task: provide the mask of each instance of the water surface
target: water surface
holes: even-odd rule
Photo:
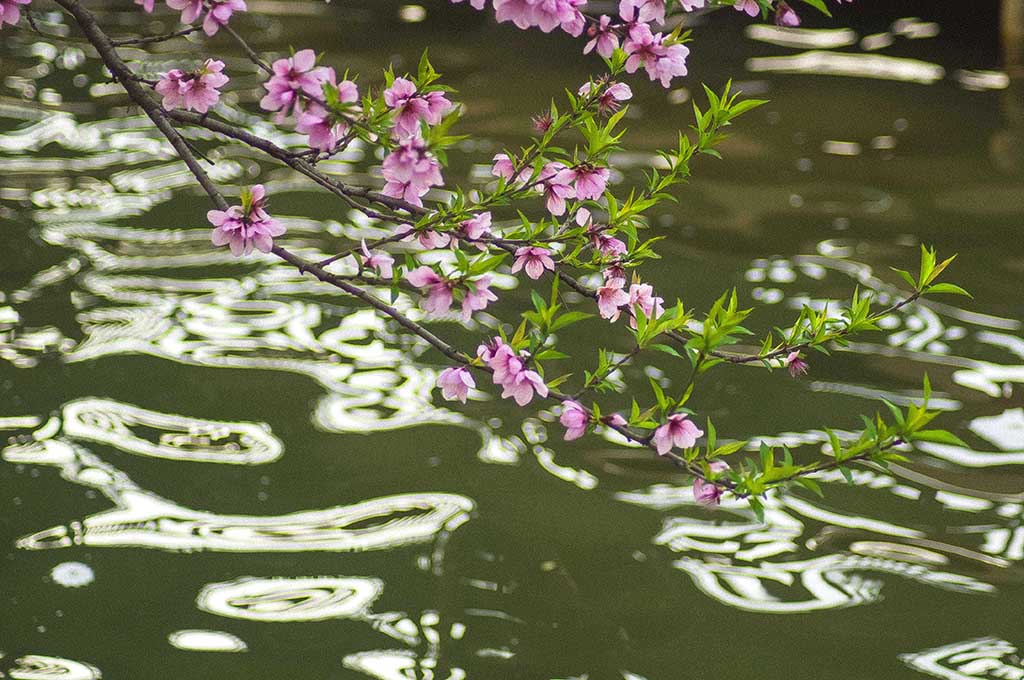
[[[629,120],[631,152],[615,159],[621,182],[631,182],[690,119],[690,99],[702,80],[717,88],[727,80],[772,103],[738,124],[721,161],[702,160],[678,204],[651,217],[666,239],[648,277],[699,309],[730,285],[761,306],[750,325],[762,330],[794,318],[800,306],[847,298],[856,284],[888,297],[901,293],[888,267],[912,268],[920,242],[961,255],[951,275],[976,296],[915,304],[831,359],[815,359],[805,381],[743,367],[719,370],[694,405],[729,436],[785,441],[807,455],[823,442],[822,425],[851,432],[882,396],[902,405],[919,398],[922,372],[931,375],[943,424],[967,441],[970,448],[925,445],[891,474],[858,470],[854,489],[828,476],[826,501],[798,492],[771,497],[764,523],[736,502],[711,512],[695,506],[686,481],[648,454],[593,437],[566,445],[551,414],[484,399],[456,413],[431,393],[442,359],[376,316],[269,258],[235,259],[208,246],[207,201],[137,109],[130,108],[57,13],[39,17],[43,33],[4,30],[0,103],[0,430],[5,442],[0,465],[0,669],[10,677],[381,678],[811,678],[1019,677],[1024,553],[1024,301],[1024,209],[1019,29],[997,3],[890,2],[808,23],[808,30],[749,29],[730,11],[700,21],[689,79],[669,93],[637,77]],[[485,180],[491,154],[527,139],[529,116],[599,68],[572,40],[499,26],[464,7],[427,2],[424,14],[388,0],[338,3],[253,2],[260,50],[325,46],[330,64],[369,76],[384,62],[410,69],[424,47],[468,107],[462,130],[476,139],[454,152],[447,178],[466,185]],[[289,224],[286,245],[313,256],[373,229],[300,179],[192,131],[216,162],[211,174],[226,187],[263,180]],[[251,107],[260,80],[224,36],[211,44],[242,89],[231,103]],[[143,72],[157,73],[190,56],[179,44],[127,52]],[[120,32],[170,30],[169,14],[142,25],[137,12],[118,5],[101,13]],[[329,169],[354,181],[371,181],[373,161],[356,149]],[[486,331],[451,322],[440,330],[469,343]],[[665,385],[685,378],[677,365],[658,363]],[[526,300],[522,290],[503,292],[509,308]]]

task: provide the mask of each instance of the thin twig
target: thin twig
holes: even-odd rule
[[[197,26],[193,26],[187,28],[161,35],[138,38],[122,39],[111,39],[111,44],[116,47],[125,46],[145,45],[162,42],[179,37],[186,36],[201,29]]]

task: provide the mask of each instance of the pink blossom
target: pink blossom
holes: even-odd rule
[[[183,108],[205,114],[210,107],[218,102],[221,94],[217,88],[221,87],[230,80],[222,72],[224,65],[222,61],[207,59],[200,68],[193,72],[184,72],[176,68],[164,74],[154,87],[155,91],[162,95],[162,104],[165,109]]]
[[[370,251],[367,246],[364,239],[361,241],[362,259],[362,266],[375,269],[381,278],[390,279],[393,275],[393,257],[382,251]]]
[[[485,362],[492,371],[494,384],[500,385],[504,383],[512,373],[513,367],[517,371],[521,369],[521,361],[516,355],[515,351],[499,337],[495,337],[491,343],[479,345],[477,354]]]
[[[664,87],[669,87],[673,77],[687,75],[686,59],[690,50],[683,44],[664,45],[665,38],[661,33],[653,34],[647,24],[636,24],[631,27],[623,47],[628,56],[626,63],[626,72],[635,73],[642,64],[651,80],[659,80]]]
[[[530,0],[494,0],[495,15],[498,22],[512,21],[519,29],[527,29],[533,25],[533,2]]]
[[[774,20],[777,25],[788,27],[796,27],[800,25],[801,21],[797,14],[788,3],[783,0],[778,3]]]
[[[447,247],[451,242],[451,236],[447,234],[438,232],[431,230],[425,230],[418,233],[417,237],[421,246],[426,249],[435,249]]]
[[[576,194],[571,184],[574,175],[565,173],[568,168],[564,164],[557,162],[551,162],[544,166],[540,175],[540,184],[537,189],[545,196],[547,209],[552,215],[559,216],[565,213],[566,205],[566,199],[574,198]]]
[[[749,16],[754,17],[760,14],[760,8],[756,0],[737,0],[734,5],[734,10],[744,12]]]
[[[178,10],[182,12],[180,19],[181,23],[186,24],[190,24],[196,20],[202,12],[203,8],[203,0],[166,0],[168,5],[171,9]]]
[[[667,422],[656,429],[652,440],[659,455],[665,455],[671,451],[673,447],[688,448],[692,447],[696,444],[697,438],[705,434],[683,414],[677,413],[668,417]]]
[[[464,238],[471,241],[480,250],[487,250],[486,244],[478,241],[484,237],[491,235],[491,228],[492,216],[490,211],[476,214],[473,218],[464,221],[460,223],[460,231]]]
[[[795,378],[808,372],[809,364],[800,358],[800,351],[794,351],[789,353],[785,360],[785,364],[788,368],[791,377]]]
[[[598,109],[599,113],[606,115],[617,111],[621,106],[621,102],[631,99],[633,95],[630,87],[624,83],[612,82],[601,92],[597,99]],[[578,95],[585,96],[591,94],[595,88],[600,87],[598,83],[589,82],[583,84],[578,91]]]
[[[574,184],[575,197],[580,200],[598,200],[603,194],[611,172],[606,168],[593,166],[589,163],[581,163],[572,168],[561,171],[561,181]]]
[[[492,371],[494,384],[504,386],[503,398],[513,397],[519,405],[524,405],[531,400],[535,392],[541,396],[547,396],[548,389],[540,375],[533,371],[526,369],[523,359],[517,355],[511,347],[502,341],[500,337],[495,337],[492,342],[478,346],[478,355]]]
[[[13,26],[19,22],[21,17],[21,11],[18,5],[25,5],[29,4],[30,0],[0,0],[0,30],[5,23]]]
[[[587,23],[586,18],[578,8],[584,6],[587,0],[567,0],[567,3],[570,8],[567,17],[560,22],[561,29],[572,36],[577,37],[581,35]]]
[[[519,247],[515,253],[515,260],[510,271],[514,274],[523,269],[530,278],[536,280],[542,275],[545,269],[552,271],[555,269],[553,260],[550,256],[550,251],[542,247],[537,246]]]
[[[203,22],[203,31],[208,36],[212,36],[216,34],[221,26],[227,25],[232,15],[236,11],[246,11],[247,7],[244,0],[209,0],[209,9]]]
[[[607,227],[602,225],[595,225],[592,220],[590,211],[586,207],[581,207],[576,212],[575,221],[581,226],[586,227],[587,233],[590,237],[592,246],[605,257],[612,257],[627,253],[627,247],[624,242],[605,233]],[[616,274],[619,278],[623,276]]]
[[[296,119],[296,130],[309,135],[308,143],[310,147],[323,152],[332,152],[340,139],[348,128],[347,122],[317,103],[310,103],[305,110],[298,112]],[[336,88],[340,103],[352,103],[358,101],[359,97],[357,87],[353,81],[346,80],[334,87],[334,69],[326,68],[321,70],[324,77],[323,83]]]
[[[707,5],[707,0],[681,0],[681,5],[684,11],[692,11],[703,8]]]
[[[624,417],[617,413],[612,413],[612,414],[602,417],[602,422],[610,426],[623,427],[627,425],[628,423]]]
[[[149,13],[153,12],[155,0],[134,0],[135,4],[141,6],[145,12]],[[24,0],[25,4],[30,0]]]
[[[303,111],[299,112],[296,118],[296,131],[308,134],[308,143],[311,148],[324,152],[331,152],[346,129],[345,124],[334,121],[334,115],[318,104],[311,104]]]
[[[421,303],[422,308],[429,313],[436,315],[441,315],[448,311],[453,300],[452,291],[453,283],[439,276],[431,267],[424,265],[406,273],[405,278],[409,283],[418,288],[424,289],[426,297]]]
[[[436,125],[440,123],[444,114],[452,108],[451,102],[439,91],[433,91],[421,94],[417,92],[416,86],[412,81],[401,77],[395,79],[391,86],[384,93],[384,99],[387,106],[396,112],[394,131],[396,137],[419,135],[420,128],[419,121],[423,120],[429,125]]]
[[[515,171],[515,166],[512,160],[507,154],[499,153],[493,157],[492,175],[504,179],[511,184]],[[518,183],[524,182],[529,179],[531,172],[527,167],[519,171],[515,181]]]
[[[473,378],[468,368],[464,366],[458,367],[448,367],[440,373],[436,381],[437,386],[442,389],[442,396],[449,401],[458,400],[465,404],[470,390],[476,386]]]
[[[620,259],[614,260],[608,264],[602,273],[605,281],[607,281],[618,278],[625,280],[626,274],[622,261]]]
[[[439,185],[443,182],[438,161],[429,152],[424,141],[417,137],[409,137],[399,141],[398,147],[385,158],[382,165],[382,174],[387,183],[381,192],[385,195],[403,199],[416,206],[422,206],[421,198],[433,186]]]
[[[628,100],[632,98],[632,92],[630,87],[624,83],[612,82],[601,92],[597,99],[599,113],[608,114],[617,111],[621,106],[620,102]],[[594,89],[600,87],[600,84],[591,81],[582,85],[577,92],[581,96],[586,96],[593,93]]]
[[[510,374],[503,384],[504,389],[502,394],[502,398],[513,398],[519,406],[523,406],[531,401],[535,393],[542,397],[546,397],[549,391],[541,376],[536,372],[525,368],[520,360],[514,359],[518,364],[518,370]]]
[[[550,113],[546,111],[545,113],[533,116],[531,122],[533,130],[539,134],[545,134],[550,128],[554,121]]]
[[[242,206],[231,206],[226,211],[210,210],[207,214],[208,220],[214,227],[211,240],[215,246],[229,245],[233,255],[238,256],[251,253],[254,248],[267,253],[273,248],[273,238],[285,234],[286,228],[271,217],[265,210],[266,202],[265,191],[263,185],[255,185],[242,194]]]
[[[485,309],[489,303],[498,300],[497,296],[489,289],[492,280],[492,276],[486,274],[473,281],[468,283],[469,288],[466,293],[462,303],[462,320],[465,322],[469,321],[473,312]]]
[[[599,55],[605,58],[610,58],[619,44],[619,40],[617,35],[611,26],[611,17],[607,15],[601,15],[598,25],[591,25],[587,30],[587,34],[590,39],[586,44],[583,51],[584,54],[588,54],[592,51],[596,50]]]
[[[585,434],[590,419],[589,415],[582,405],[577,402],[569,400],[562,401],[562,412],[559,421],[566,429],[564,436],[564,440],[569,441],[577,439],[581,437]]]
[[[599,97],[598,104],[598,109],[600,113],[605,114],[613,113],[619,109],[622,101],[627,101],[633,97],[632,92],[630,87],[623,83],[612,82]]]
[[[602,286],[597,289],[597,302],[600,316],[612,322],[616,321],[620,315],[620,307],[627,304],[630,299],[630,295],[623,289],[625,282],[622,278],[613,278],[606,281]]]
[[[698,476],[693,483],[693,494],[696,501],[701,504],[709,506],[714,505],[718,505],[724,490],[712,481],[702,479]],[[714,461],[709,464],[710,470],[714,473],[719,473],[725,470],[729,469],[729,465],[723,461]]]
[[[484,8],[485,0],[470,0],[470,4],[474,9],[481,10]],[[463,0],[451,0],[455,3],[459,3],[463,2]]]
[[[619,239],[611,236],[603,231],[598,231],[591,235],[592,244],[604,257],[612,257],[625,254],[627,251],[627,247],[625,243]]]
[[[577,8],[585,4],[585,0],[493,0],[498,22],[511,21],[522,30],[536,25],[544,32],[549,32],[558,27],[573,35],[579,35],[583,30],[585,23],[583,16]]]
[[[311,48],[298,51],[292,58],[276,60],[272,65],[272,76],[262,85],[268,92],[260,101],[260,106],[266,111],[279,111],[281,118],[300,105],[302,97],[318,99],[323,96],[323,82],[335,80],[333,70],[325,67],[316,67],[316,54]]]
[[[647,319],[659,318],[664,312],[663,303],[663,298],[653,295],[653,289],[650,284],[635,283],[630,286],[629,293],[630,327],[636,329],[635,310],[638,306]]]
[[[644,23],[656,23],[661,24],[665,22],[665,4],[664,0],[620,0],[619,7],[619,14],[625,21]]]

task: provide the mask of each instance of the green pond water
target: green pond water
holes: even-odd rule
[[[931,376],[941,420],[970,447],[924,445],[889,474],[859,469],[852,486],[824,477],[825,501],[801,491],[771,497],[763,523],[735,501],[712,511],[695,506],[687,480],[651,455],[596,436],[566,444],[552,414],[491,398],[455,412],[431,390],[442,359],[376,316],[272,259],[235,259],[208,244],[207,201],[152,128],[106,79],[93,53],[50,5],[36,0],[40,35],[25,27],[0,33],[0,553],[0,671],[14,679],[308,678],[313,679],[878,679],[1023,677],[1024,553],[1024,101],[1019,2],[869,2],[797,31],[750,27],[730,10],[699,19],[688,78],[669,93],[637,76],[626,152],[615,158],[616,183],[632,183],[688,121],[701,80],[719,88],[730,76],[743,91],[772,101],[737,124],[721,160],[701,160],[677,204],[651,215],[664,257],[645,270],[658,289],[700,310],[731,286],[759,310],[748,325],[761,331],[795,318],[799,306],[847,298],[856,285],[886,297],[900,294],[890,267],[914,268],[920,242],[960,256],[950,276],[975,294],[911,306],[830,359],[815,356],[806,379],[739,366],[712,372],[691,406],[714,419],[720,435],[789,443],[802,456],[821,446],[823,425],[847,433],[885,397],[901,405],[919,397],[923,372]],[[327,50],[326,62],[372,82],[384,63],[412,69],[424,47],[467,107],[459,130],[474,139],[453,151],[446,178],[464,186],[487,181],[490,156],[529,137],[529,116],[601,68],[569,37],[514,30],[466,7],[434,2],[410,8],[389,0],[255,1],[238,23],[270,55],[308,46]],[[306,254],[331,253],[374,229],[331,198],[249,152],[189,132],[216,162],[212,174],[226,189],[262,180],[290,226],[285,244]],[[232,110],[253,112],[260,80],[225,35],[210,43],[236,83]],[[115,35],[173,30],[172,13],[144,17],[129,4],[90,3]],[[142,73],[159,73],[201,53],[183,41],[124,53]],[[356,148],[326,168],[352,182],[372,181],[375,161]],[[628,336],[590,322],[562,341],[627,349]],[[648,372],[667,386],[685,380],[687,371],[666,358]],[[440,323],[437,331],[468,345],[488,331]],[[286,143],[299,138],[237,113],[237,120]],[[499,314],[528,302],[522,289],[503,291]],[[641,368],[629,367],[624,379],[644,386]]]

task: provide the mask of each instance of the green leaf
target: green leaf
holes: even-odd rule
[[[671,346],[664,344],[657,343],[650,345],[650,347],[664,353],[674,356],[678,358],[684,358],[681,354]]]
[[[820,497],[824,498],[823,492],[819,484],[815,481],[806,477],[802,477],[795,480],[797,484],[806,488]]]
[[[762,502],[756,497],[752,496],[747,499],[751,509],[754,513],[759,522],[764,522],[764,508]]]
[[[731,455],[742,449],[747,445],[747,441],[737,441],[726,444],[719,447],[713,452],[713,457],[719,457]]]
[[[908,271],[895,268],[890,268],[895,272],[901,276],[902,279],[908,283],[910,287],[916,289],[917,287],[917,283],[912,276]]]
[[[973,296],[967,291],[958,285],[950,283],[939,283],[928,286],[925,292],[929,294],[940,293],[952,294],[965,296],[973,299]]]
[[[967,444],[954,434],[944,430],[921,430],[914,433],[912,437],[914,441],[921,441],[960,446],[967,447]]]
[[[550,325],[549,330],[552,332],[575,323],[594,316],[593,314],[577,311],[571,311],[556,318]]]

